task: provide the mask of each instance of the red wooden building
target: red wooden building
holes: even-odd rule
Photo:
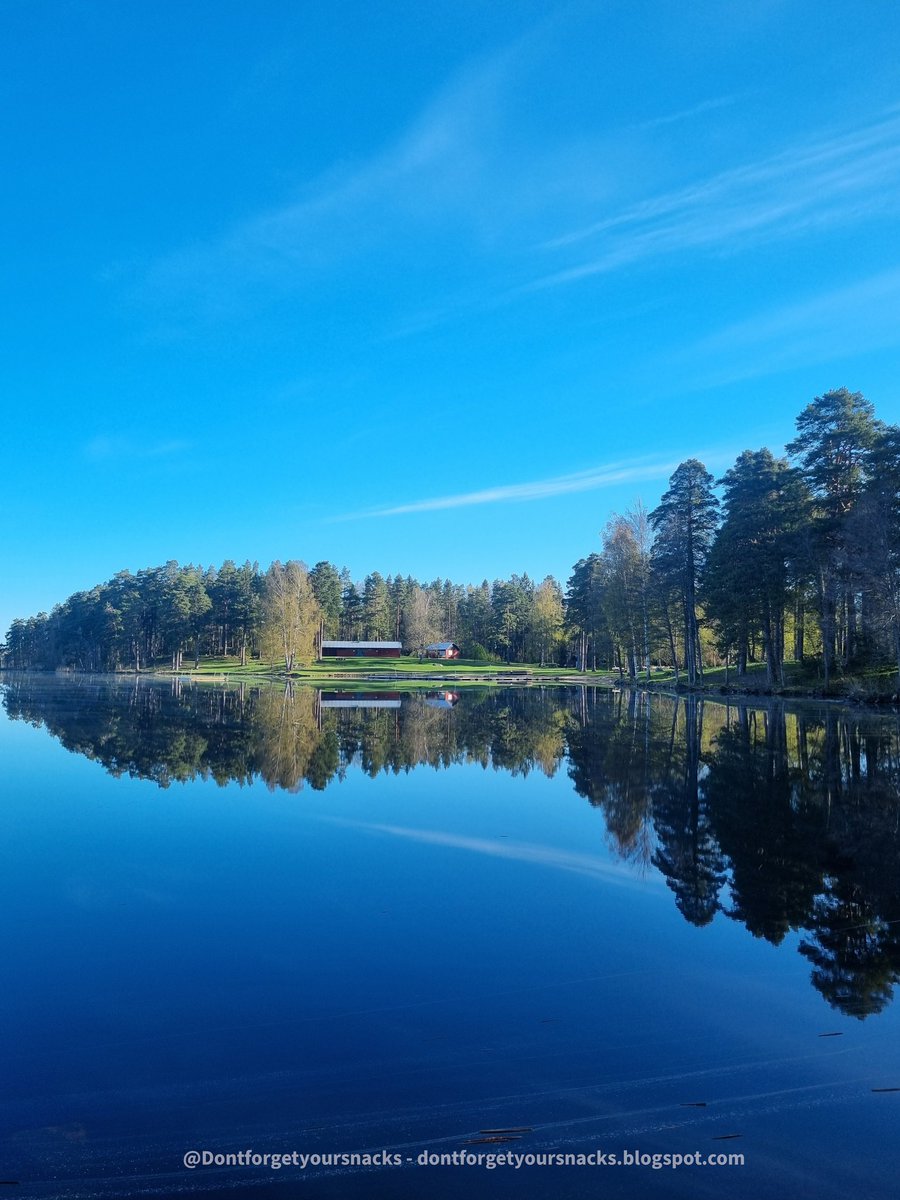
[[[321,644],[321,653],[323,658],[328,657],[346,658],[355,657],[374,657],[391,658],[400,657],[402,653],[402,644],[398,642],[376,641],[355,641],[323,640]]]

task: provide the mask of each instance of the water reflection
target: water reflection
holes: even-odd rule
[[[723,916],[776,946],[795,933],[799,952],[811,962],[811,982],[834,1008],[863,1019],[889,1004],[900,973],[900,734],[897,719],[834,707],[736,704],[589,689],[519,689],[421,694],[318,692],[313,689],[80,680],[62,681],[21,677],[6,681],[3,700],[10,717],[43,726],[69,750],[99,762],[110,772],[152,779],[162,786],[198,778],[245,783],[259,778],[274,790],[324,789],[352,768],[373,775],[471,762],[515,774],[567,772],[576,792],[602,812],[609,844],[630,871],[661,873],[683,918],[700,928]]]

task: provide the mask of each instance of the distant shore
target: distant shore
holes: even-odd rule
[[[582,671],[575,668],[529,664],[501,664],[454,660],[453,665],[427,660],[409,660],[361,659],[310,662],[287,672],[282,664],[253,660],[242,667],[237,659],[205,659],[174,671],[169,664],[159,664],[143,670],[115,672],[121,678],[168,678],[201,682],[303,684],[349,688],[364,686],[368,689],[418,689],[527,686],[589,686],[606,690],[633,690],[727,702],[728,698],[755,700],[800,700],[837,703],[852,707],[900,708],[900,693],[893,673],[843,677],[826,690],[817,680],[805,678],[800,664],[789,664],[784,686],[767,683],[764,664],[754,664],[743,678],[721,668],[706,671],[703,680],[692,687],[670,670],[655,669],[651,678],[641,677],[634,679],[617,671]],[[39,673],[85,676],[104,673],[48,671]],[[8,669],[0,673],[0,677],[17,673]]]

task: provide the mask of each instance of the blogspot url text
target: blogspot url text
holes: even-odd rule
[[[292,1167],[301,1170],[339,1168],[451,1167],[516,1170],[547,1167],[581,1167],[585,1168],[636,1167],[658,1170],[698,1167],[741,1167],[745,1165],[744,1153],[709,1153],[698,1151],[683,1153],[642,1152],[638,1150],[574,1152],[553,1151],[539,1152],[455,1150],[451,1152],[425,1151],[409,1156],[390,1151],[360,1152],[262,1152],[246,1149],[234,1152],[190,1150],[183,1155],[183,1165],[189,1169],[208,1167],[260,1167],[275,1171]]]

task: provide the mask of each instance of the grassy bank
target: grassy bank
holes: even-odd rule
[[[651,687],[669,690],[675,688],[701,693],[733,693],[738,694],[843,699],[856,702],[884,703],[891,702],[898,694],[897,674],[895,670],[887,667],[854,674],[837,675],[830,680],[827,689],[821,675],[813,664],[789,661],[784,664],[784,684],[768,683],[765,663],[749,663],[745,675],[739,676],[733,667],[727,671],[724,667],[704,669],[703,682],[688,690],[684,674],[680,673],[677,685],[674,671],[653,671]],[[639,685],[647,686],[645,682],[639,680]]]
[[[403,688],[518,684],[527,683],[562,684],[589,683],[596,686],[629,686],[629,679],[611,671],[582,672],[575,669],[531,664],[500,664],[460,660],[446,662],[404,657],[398,659],[358,658],[302,663],[289,675],[292,680],[326,685],[386,688],[402,684]],[[677,678],[671,669],[653,669],[649,683],[642,673],[634,686],[666,691],[677,690],[712,695],[729,694],[843,699],[855,703],[892,703],[898,693],[896,672],[889,668],[833,678],[827,690],[815,667],[808,663],[786,662],[784,686],[768,684],[765,663],[750,663],[743,677],[732,668],[706,668],[702,683],[688,689],[683,672]],[[242,667],[238,658],[203,658],[196,668],[191,661],[177,673],[181,678],[272,681],[288,679],[283,663],[252,660]],[[169,665],[158,664],[154,670],[160,674],[173,674]]]
[[[486,683],[501,684],[511,682],[574,682],[589,681],[599,685],[615,682],[610,672],[581,672],[574,669],[530,664],[497,664],[458,659],[447,662],[436,660],[420,660],[414,656],[396,659],[372,658],[355,658],[303,663],[290,673],[290,679],[309,682],[364,683],[383,683],[402,682],[406,685],[433,685],[437,683]],[[283,662],[250,661],[242,668],[238,658],[201,658],[197,667],[191,661],[176,673],[181,677],[243,679],[283,679],[287,677]],[[153,668],[157,674],[172,674],[171,666],[160,664]]]

